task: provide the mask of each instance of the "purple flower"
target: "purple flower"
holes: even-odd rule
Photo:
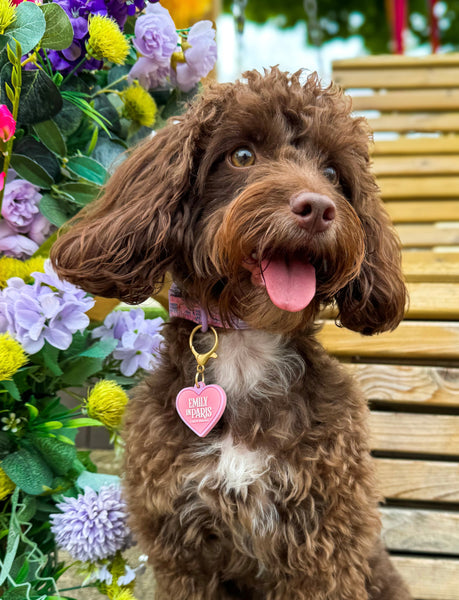
[[[115,20],[119,25],[122,30],[128,16],[133,16],[137,10],[140,11],[145,8],[145,0],[139,0],[127,1],[125,0],[106,0],[107,14]]]
[[[142,87],[148,90],[164,85],[167,78],[170,74],[170,66],[163,66],[158,64],[151,58],[140,57],[134,65],[129,74],[128,79],[131,83],[133,79],[137,79]]]
[[[114,311],[107,316],[103,325],[91,331],[94,338],[109,339],[118,339],[118,345],[112,353],[113,358],[121,361],[120,366],[121,373],[126,376],[132,376],[138,369],[151,370],[153,366],[154,356],[158,351],[162,338],[159,329],[163,322],[161,318],[146,319],[142,308],[128,311]]]
[[[155,4],[147,7],[144,15],[140,16],[137,20],[135,26],[135,36],[133,43],[138,52],[144,56],[153,59],[159,65],[168,66],[173,53],[177,48],[178,37],[174,22],[170,16],[169,11],[159,4]]]
[[[126,523],[127,519],[127,511],[125,502],[122,498],[120,489],[113,486],[102,486],[98,493],[88,487],[76,498],[66,498],[56,507],[62,512],[50,515],[51,530],[54,534],[58,546],[70,553],[72,557],[83,562],[95,562],[112,556],[118,551],[124,549],[130,545],[130,531]]]
[[[35,252],[51,231],[52,225],[44,216],[40,214],[38,205],[42,195],[38,192],[38,188],[25,180],[15,179],[6,184],[2,209],[4,220],[0,222],[0,249],[9,256],[20,257],[29,256]]]
[[[89,323],[89,318],[85,313],[95,304],[92,297],[86,295],[84,291],[69,283],[61,281],[52,270],[50,261],[45,262],[45,273],[33,273],[34,285],[27,285],[21,278],[12,278],[8,280],[8,285],[0,294],[0,332],[8,331],[14,338],[18,340],[29,354],[33,354],[39,351],[46,342],[59,349],[64,350],[70,346],[73,334],[86,328]]]
[[[213,29],[211,21],[200,21],[191,27],[187,40],[188,46],[184,51],[185,63],[177,63],[176,68],[171,70],[171,79],[182,91],[187,92],[191,90],[199,81],[203,77],[209,73],[215,64],[217,57],[217,48],[215,38],[215,30]]]

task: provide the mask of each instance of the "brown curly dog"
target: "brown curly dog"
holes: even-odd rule
[[[139,303],[156,292],[167,270],[171,272],[189,319],[214,318],[220,340],[218,358],[207,363],[205,383],[222,385],[227,395],[227,410],[206,437],[198,437],[178,416],[175,405],[177,392],[193,384],[197,366],[188,343],[195,322],[175,315],[165,327],[159,368],[136,389],[126,419],[126,491],[134,530],[155,571],[158,589],[150,596],[162,600],[408,600],[410,596],[379,540],[378,498],[367,439],[367,405],[347,373],[315,340],[319,311],[328,304],[337,303],[341,325],[367,335],[394,329],[403,317],[406,297],[400,266],[400,246],[381,203],[369,159],[369,134],[364,120],[350,116],[350,101],[334,86],[322,88],[315,73],[300,83],[300,73],[291,76],[274,68],[262,75],[251,70],[236,84],[211,84],[183,115],[136,148],[108,182],[103,197],[58,240],[51,255],[60,275],[93,293]],[[194,344],[205,350],[213,345],[214,333],[197,332]]]

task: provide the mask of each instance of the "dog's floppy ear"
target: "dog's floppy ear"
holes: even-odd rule
[[[74,219],[67,231],[60,236],[51,251],[51,259],[59,275],[91,293],[107,297],[115,297],[134,303],[140,302],[155,293],[161,285],[166,271],[174,259],[177,243],[173,238],[174,219],[179,204],[189,192],[197,124],[192,120],[184,117],[168,125],[154,136],[136,147],[132,153],[118,168],[106,185],[103,195]]]
[[[339,311],[339,321],[345,327],[365,335],[370,335],[394,329],[403,318],[406,305],[407,295],[401,268],[400,241],[379,198],[374,195],[367,204],[365,212],[359,215],[365,235],[365,256],[358,276],[336,294]]]

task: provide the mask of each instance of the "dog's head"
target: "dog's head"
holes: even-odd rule
[[[336,300],[342,325],[368,335],[394,328],[402,318],[405,305],[405,289],[401,273],[399,243],[381,203],[369,159],[369,135],[364,119],[350,117],[350,101],[335,87],[322,88],[315,73],[302,85],[299,72],[291,77],[275,68],[262,75],[255,71],[246,73],[244,82],[211,85],[187,112],[136,148],[108,182],[103,196],[56,242],[51,256],[60,275],[93,293],[137,303],[156,293],[168,269],[187,297],[204,306],[216,305],[228,321],[234,314],[253,327],[285,332],[302,329],[313,321],[321,307]]]

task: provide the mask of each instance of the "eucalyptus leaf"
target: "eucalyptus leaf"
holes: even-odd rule
[[[79,177],[100,185],[104,184],[107,177],[107,172],[105,167],[92,158],[85,156],[75,156],[70,158],[66,164],[66,168]]]
[[[51,118],[50,120],[45,121],[35,124],[33,128],[40,141],[52,152],[64,158],[67,152],[65,140],[59,128]],[[52,5],[44,5],[47,6],[54,6]]]
[[[51,3],[41,5],[40,8],[44,15],[46,23],[46,29],[40,44],[42,48],[57,50],[62,50],[68,48],[73,42],[74,33],[72,25],[69,18],[63,9],[59,4]]]
[[[46,22],[44,14],[37,5],[32,2],[23,2],[17,6],[15,11],[16,17],[12,24],[7,27],[5,31],[5,35],[17,41],[21,44],[22,54],[26,54],[34,48],[41,40],[46,30]]]
[[[43,486],[51,487],[53,480],[53,475],[51,470],[41,456],[28,450],[23,448],[5,457],[1,462],[1,467],[15,484],[26,493],[33,495],[40,495],[43,491]]]
[[[40,452],[44,459],[56,475],[65,476],[72,468],[74,463],[77,458],[77,452],[76,447],[53,438],[45,437],[43,438],[35,438],[32,442],[35,448]]]
[[[69,136],[76,132],[83,118],[81,110],[68,100],[64,98],[62,109],[54,116],[54,120],[64,136]]]
[[[23,137],[15,143],[14,150],[15,153],[27,156],[40,165],[52,177],[53,181],[58,181],[61,176],[61,172],[60,163],[53,152],[52,152],[40,141],[29,135]]]
[[[49,76],[41,69],[22,72],[22,85],[18,115],[18,122],[23,125],[36,123],[47,120],[55,115],[61,110],[63,103],[62,97],[58,88]],[[13,67],[9,62],[2,67],[0,74],[0,79],[3,83],[11,81]],[[6,104],[12,112],[12,105],[7,96],[4,86],[2,84],[0,100],[2,104]],[[35,6],[41,13],[40,9],[34,4],[30,2],[23,2],[18,8],[25,5]]]
[[[68,195],[72,198],[74,202],[80,206],[85,206],[94,200],[100,192],[100,187],[94,184],[81,182],[70,182],[61,185],[58,189],[66,196]]]
[[[44,194],[41,199],[39,205],[40,212],[53,224],[58,227],[60,227],[66,223],[69,219],[75,215],[77,211],[72,209],[72,205],[61,198],[56,198],[48,194]]]
[[[48,189],[55,183],[53,179],[46,170],[35,161],[27,156],[18,154],[13,154],[11,158],[11,166],[20,176],[20,177],[41,188]]]

